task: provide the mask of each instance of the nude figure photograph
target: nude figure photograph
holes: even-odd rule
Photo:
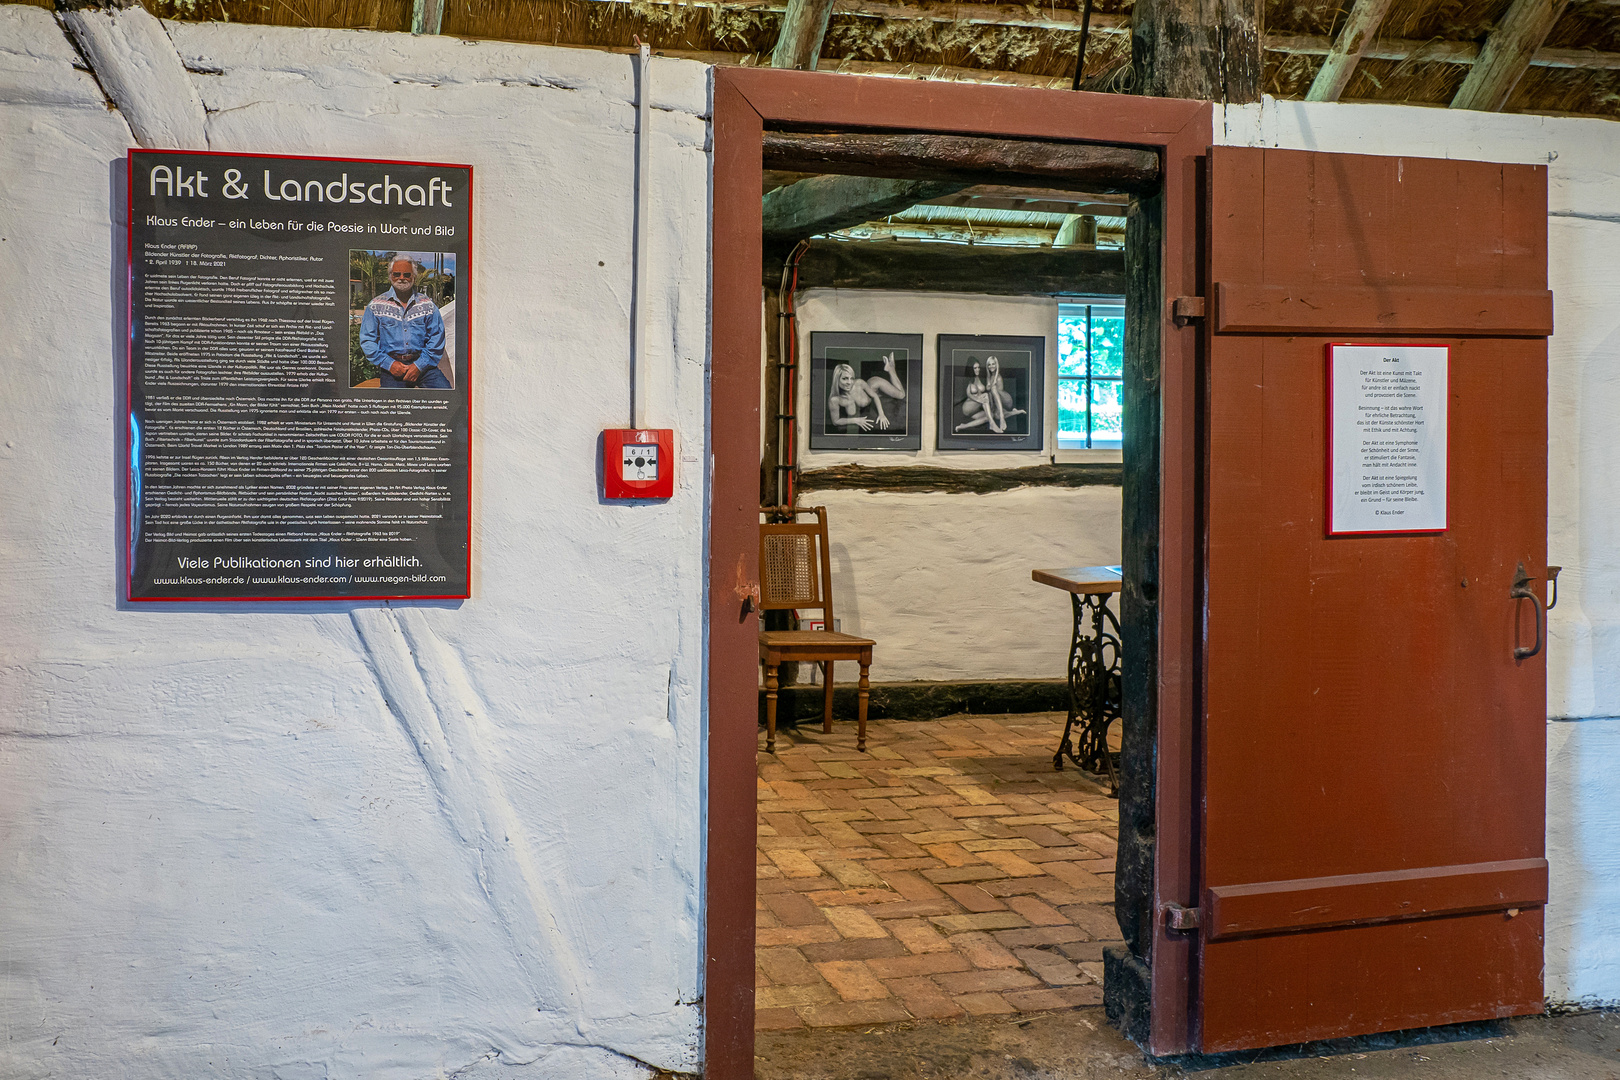
[[[920,445],[921,407],[921,336],[845,333],[816,333],[812,335],[811,408],[810,440],[812,449],[917,449]]]
[[[1044,391],[1044,339],[940,335],[939,446],[943,449],[1041,449],[1041,404]]]

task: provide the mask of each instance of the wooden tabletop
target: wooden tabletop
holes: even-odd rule
[[[1032,579],[1037,582],[1072,593],[1085,594],[1117,593],[1122,588],[1122,566],[1111,566],[1092,566],[1055,569],[1037,569],[1032,571]]]

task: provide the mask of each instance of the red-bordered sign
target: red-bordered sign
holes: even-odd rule
[[[1422,343],[1340,343],[1326,345],[1327,387],[1326,533],[1331,536],[1356,536],[1439,533],[1448,529],[1449,430],[1448,419],[1450,346]]]
[[[135,601],[458,599],[471,595],[471,166],[453,164],[206,152],[131,150],[128,162],[127,492],[125,506],[126,596]]]

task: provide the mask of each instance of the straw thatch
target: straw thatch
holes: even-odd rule
[[[873,0],[838,0],[818,65],[823,70],[1012,82],[1029,85],[1067,85],[1073,73],[1078,43],[1078,0],[1058,0],[1002,8],[998,21],[986,18],[987,8]],[[638,36],[661,52],[732,64],[768,64],[786,0],[445,0],[442,33],[459,36],[626,50]],[[1340,99],[1445,106],[1469,72],[1469,64],[1512,0],[1396,0]],[[1587,115],[1620,119],[1620,0],[1572,0],[1506,105],[1507,111]],[[294,26],[410,30],[413,0],[146,0],[157,14],[177,19],[215,19]],[[1264,92],[1283,98],[1305,97],[1328,46],[1345,21],[1352,0],[1267,0]],[[1097,0],[1086,62],[1087,89],[1128,92],[1131,86],[1129,23],[1131,0]]]

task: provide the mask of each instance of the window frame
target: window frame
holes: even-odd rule
[[[1057,376],[1054,405],[1054,449],[1059,453],[1081,453],[1088,457],[1098,454],[1116,455],[1122,452],[1123,438],[1100,440],[1095,438],[1091,412],[1094,383],[1123,385],[1123,367],[1119,375],[1095,375],[1092,371],[1092,311],[1097,308],[1117,309],[1122,323],[1125,315],[1125,297],[1108,295],[1059,296],[1055,335],[1057,345],[1054,367]],[[1084,375],[1063,375],[1063,325],[1065,318],[1072,318],[1075,308],[1084,308],[1086,352]],[[1062,391],[1065,381],[1079,384],[1086,404],[1086,431],[1083,439],[1063,433]]]

